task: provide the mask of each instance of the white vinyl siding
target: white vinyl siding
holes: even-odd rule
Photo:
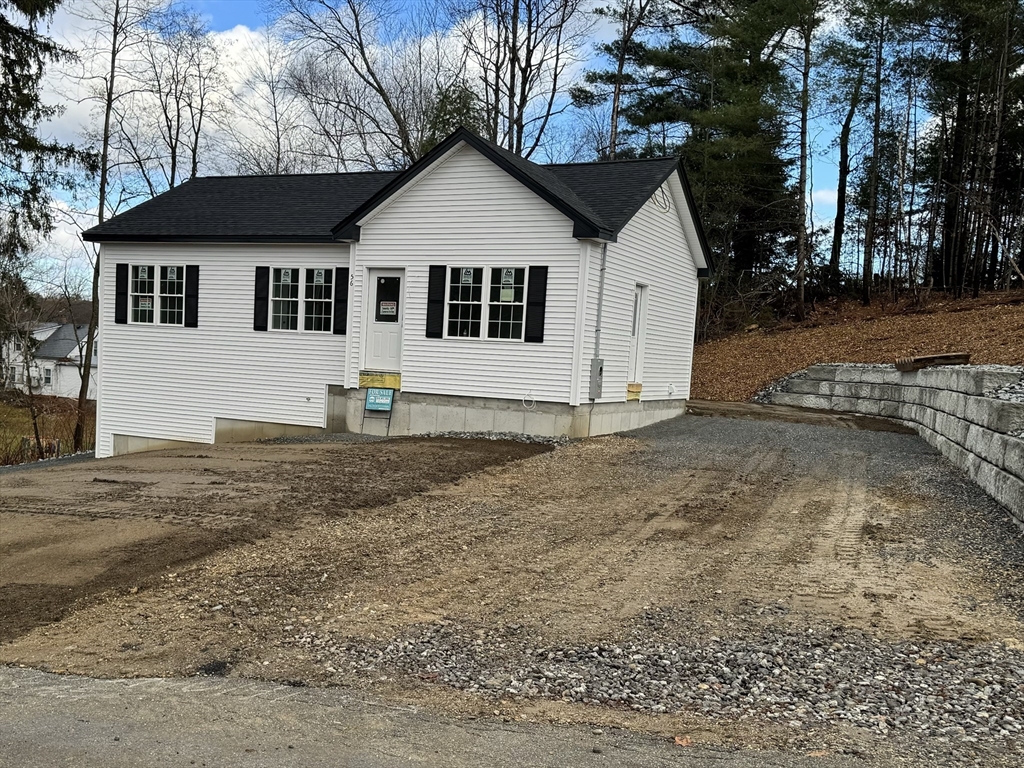
[[[369,267],[404,267],[406,276],[404,332],[402,350],[402,390],[409,392],[569,402],[580,246],[572,236],[572,221],[470,147],[460,148],[362,225],[353,272],[352,348],[348,386],[355,386],[362,363],[359,328],[365,319],[364,283]],[[429,339],[425,337],[428,276],[429,266],[517,268],[548,266],[544,340],[541,344],[487,337],[487,328],[482,326],[480,338]],[[489,297],[489,270],[484,269],[483,301]],[[446,272],[446,291],[451,276]]]
[[[182,441],[213,442],[215,417],[324,427],[327,384],[343,384],[346,337],[327,333],[279,333],[253,331],[255,266],[272,265],[294,269],[317,268],[328,270],[349,264],[348,246],[247,245],[105,244],[102,249],[100,325],[102,341],[97,434],[97,456],[111,455],[113,434]],[[115,264],[126,262],[154,264],[194,264],[200,267],[199,326],[195,328],[114,324]]]
[[[616,242],[608,245],[600,356],[605,360],[602,396],[598,403],[626,400],[626,386],[630,379],[628,370],[635,290],[638,284],[647,286],[645,346],[642,355],[642,400],[685,399],[689,397],[698,286],[697,272],[679,214],[680,206],[685,206],[682,187],[675,173],[662,186],[667,195],[655,194],[620,232]],[[588,402],[589,378],[589,361],[594,355],[594,333],[601,264],[601,245],[592,245],[589,251],[586,327],[579,395],[582,402]],[[672,200],[671,210],[664,210],[665,199]]]

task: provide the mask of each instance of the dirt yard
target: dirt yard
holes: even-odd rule
[[[1002,512],[913,435],[688,416],[625,436],[590,439],[550,451],[536,446],[478,441],[404,439],[378,443],[202,447],[194,453],[168,452],[0,475],[1,662],[100,676],[228,675],[316,685],[342,684],[455,712],[613,724],[670,733],[686,728],[695,738],[786,746],[797,738],[758,704],[687,704],[690,689],[723,689],[720,672],[659,698],[598,680],[603,649],[637,646],[638,657],[723,645],[740,658],[772,648],[782,675],[815,680],[825,666],[819,651],[808,651],[808,672],[798,669],[809,636],[822,636],[845,669],[836,679],[890,675],[878,660],[932,646],[935,653],[908,670],[949,678],[939,661],[960,647],[958,664],[970,666],[975,647],[1019,665],[1024,634],[1024,546]],[[542,647],[545,660],[593,657],[583,673],[592,688],[561,686],[561,672],[535,666]],[[790,707],[783,720],[831,723],[814,705]],[[836,696],[857,726],[856,697]],[[830,746],[853,743],[841,727]],[[940,711],[934,725],[937,740],[946,726]],[[1007,710],[1024,724],[1016,698]]]
[[[187,565],[205,556],[278,533],[287,536],[323,520],[351,516],[356,509],[375,508],[459,479],[482,468],[541,453],[543,447],[513,443],[406,439],[381,443],[281,445],[197,446],[197,452],[169,451],[48,468],[40,466],[0,474],[0,643],[56,620],[96,596],[144,589],[165,578],[169,568]]]

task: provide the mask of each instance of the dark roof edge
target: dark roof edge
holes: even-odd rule
[[[698,278],[710,277],[714,269],[714,262],[711,252],[688,178],[680,157],[677,161],[677,169],[689,210],[698,238],[699,244],[703,251],[707,266],[704,268],[698,267]]]
[[[150,243],[158,242],[240,244],[263,243],[328,244],[338,244],[338,240],[329,236],[262,236],[258,235],[244,236],[212,235],[208,236],[198,235],[148,235],[100,233],[94,233],[90,231],[82,232],[82,239],[89,242],[127,242]]]
[[[573,206],[552,193],[545,187],[510,163],[487,142],[461,126],[450,136],[436,146],[404,172],[386,185],[331,230],[338,239],[358,240],[358,229],[351,229],[357,222],[429,168],[438,160],[462,142],[466,143],[573,221],[574,225],[573,236],[579,238],[615,240],[615,233],[599,222],[594,221]]]

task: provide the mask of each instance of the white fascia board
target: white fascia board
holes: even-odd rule
[[[693,260],[697,268],[704,269],[709,268],[709,261],[702,247],[693,218],[697,213],[691,209],[689,200],[685,194],[677,172],[673,172],[665,182],[668,186]]]

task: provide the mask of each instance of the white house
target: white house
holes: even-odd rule
[[[81,374],[88,328],[86,325],[43,323],[32,329],[30,334],[38,345],[29,356],[27,369],[20,339],[11,339],[6,342],[1,356],[4,370],[0,371],[5,386],[39,395],[77,399],[81,388]],[[88,398],[95,399],[96,389],[96,357],[93,356]]]
[[[519,158],[461,128],[405,172],[197,178],[84,233],[84,239],[101,243],[98,457],[151,448],[327,430],[410,434],[449,430],[486,430],[585,436],[631,428],[681,413],[689,394],[698,282],[709,270],[708,252],[684,174],[675,158],[544,166]],[[368,387],[394,389],[391,412],[366,411]]]

